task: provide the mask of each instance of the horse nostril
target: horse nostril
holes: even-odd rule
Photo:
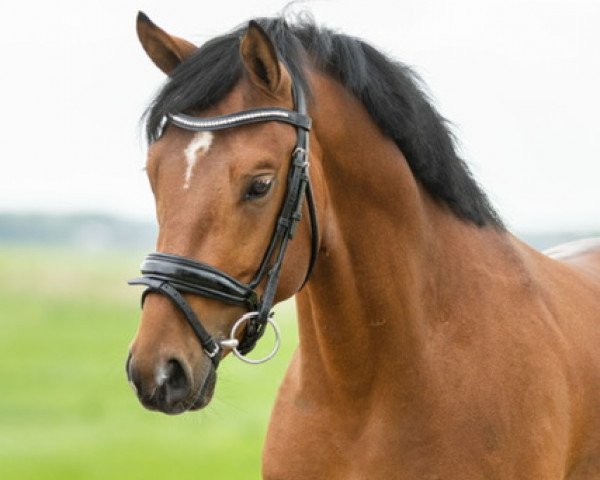
[[[167,402],[171,404],[183,400],[189,396],[191,389],[189,378],[181,363],[177,359],[172,359],[167,362],[161,380],[157,383],[161,384],[165,391]]]
[[[140,360],[131,356],[127,359],[126,366],[129,383],[143,405],[152,410],[159,410],[167,413],[174,414],[183,412],[190,407],[192,387],[191,375],[187,364],[174,358],[165,362],[159,361],[159,367],[153,362],[140,362]]]

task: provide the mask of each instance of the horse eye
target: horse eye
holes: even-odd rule
[[[253,180],[245,196],[245,199],[250,200],[262,197],[266,195],[269,191],[271,187],[273,182],[272,178],[267,178],[264,177]]]

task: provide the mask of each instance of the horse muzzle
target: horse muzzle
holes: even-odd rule
[[[198,375],[193,375],[191,366],[184,361],[176,358],[171,358],[153,363],[137,361],[133,354],[129,353],[126,363],[126,371],[129,382],[140,402],[147,409],[173,415],[182,413],[189,410],[198,410],[208,405],[213,395],[217,378],[215,366],[210,362],[203,363],[201,371]]]

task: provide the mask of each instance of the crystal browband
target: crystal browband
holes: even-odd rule
[[[304,129],[305,130],[310,130],[311,124],[311,119],[307,116],[293,111],[277,108],[263,108],[250,110],[244,112],[212,117],[209,119],[204,119],[183,114],[169,114],[168,119],[172,124],[185,129],[195,131],[210,131],[229,128],[233,126],[263,122],[271,120],[290,124]]]

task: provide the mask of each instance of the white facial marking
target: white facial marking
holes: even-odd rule
[[[161,387],[164,383],[169,377],[169,369],[165,366],[163,365],[158,368],[155,375],[155,381],[158,387]]]
[[[185,148],[186,168],[183,188],[185,189],[189,188],[194,166],[197,162],[199,155],[207,153],[212,143],[213,135],[211,132],[197,132],[194,136],[187,147]]]

